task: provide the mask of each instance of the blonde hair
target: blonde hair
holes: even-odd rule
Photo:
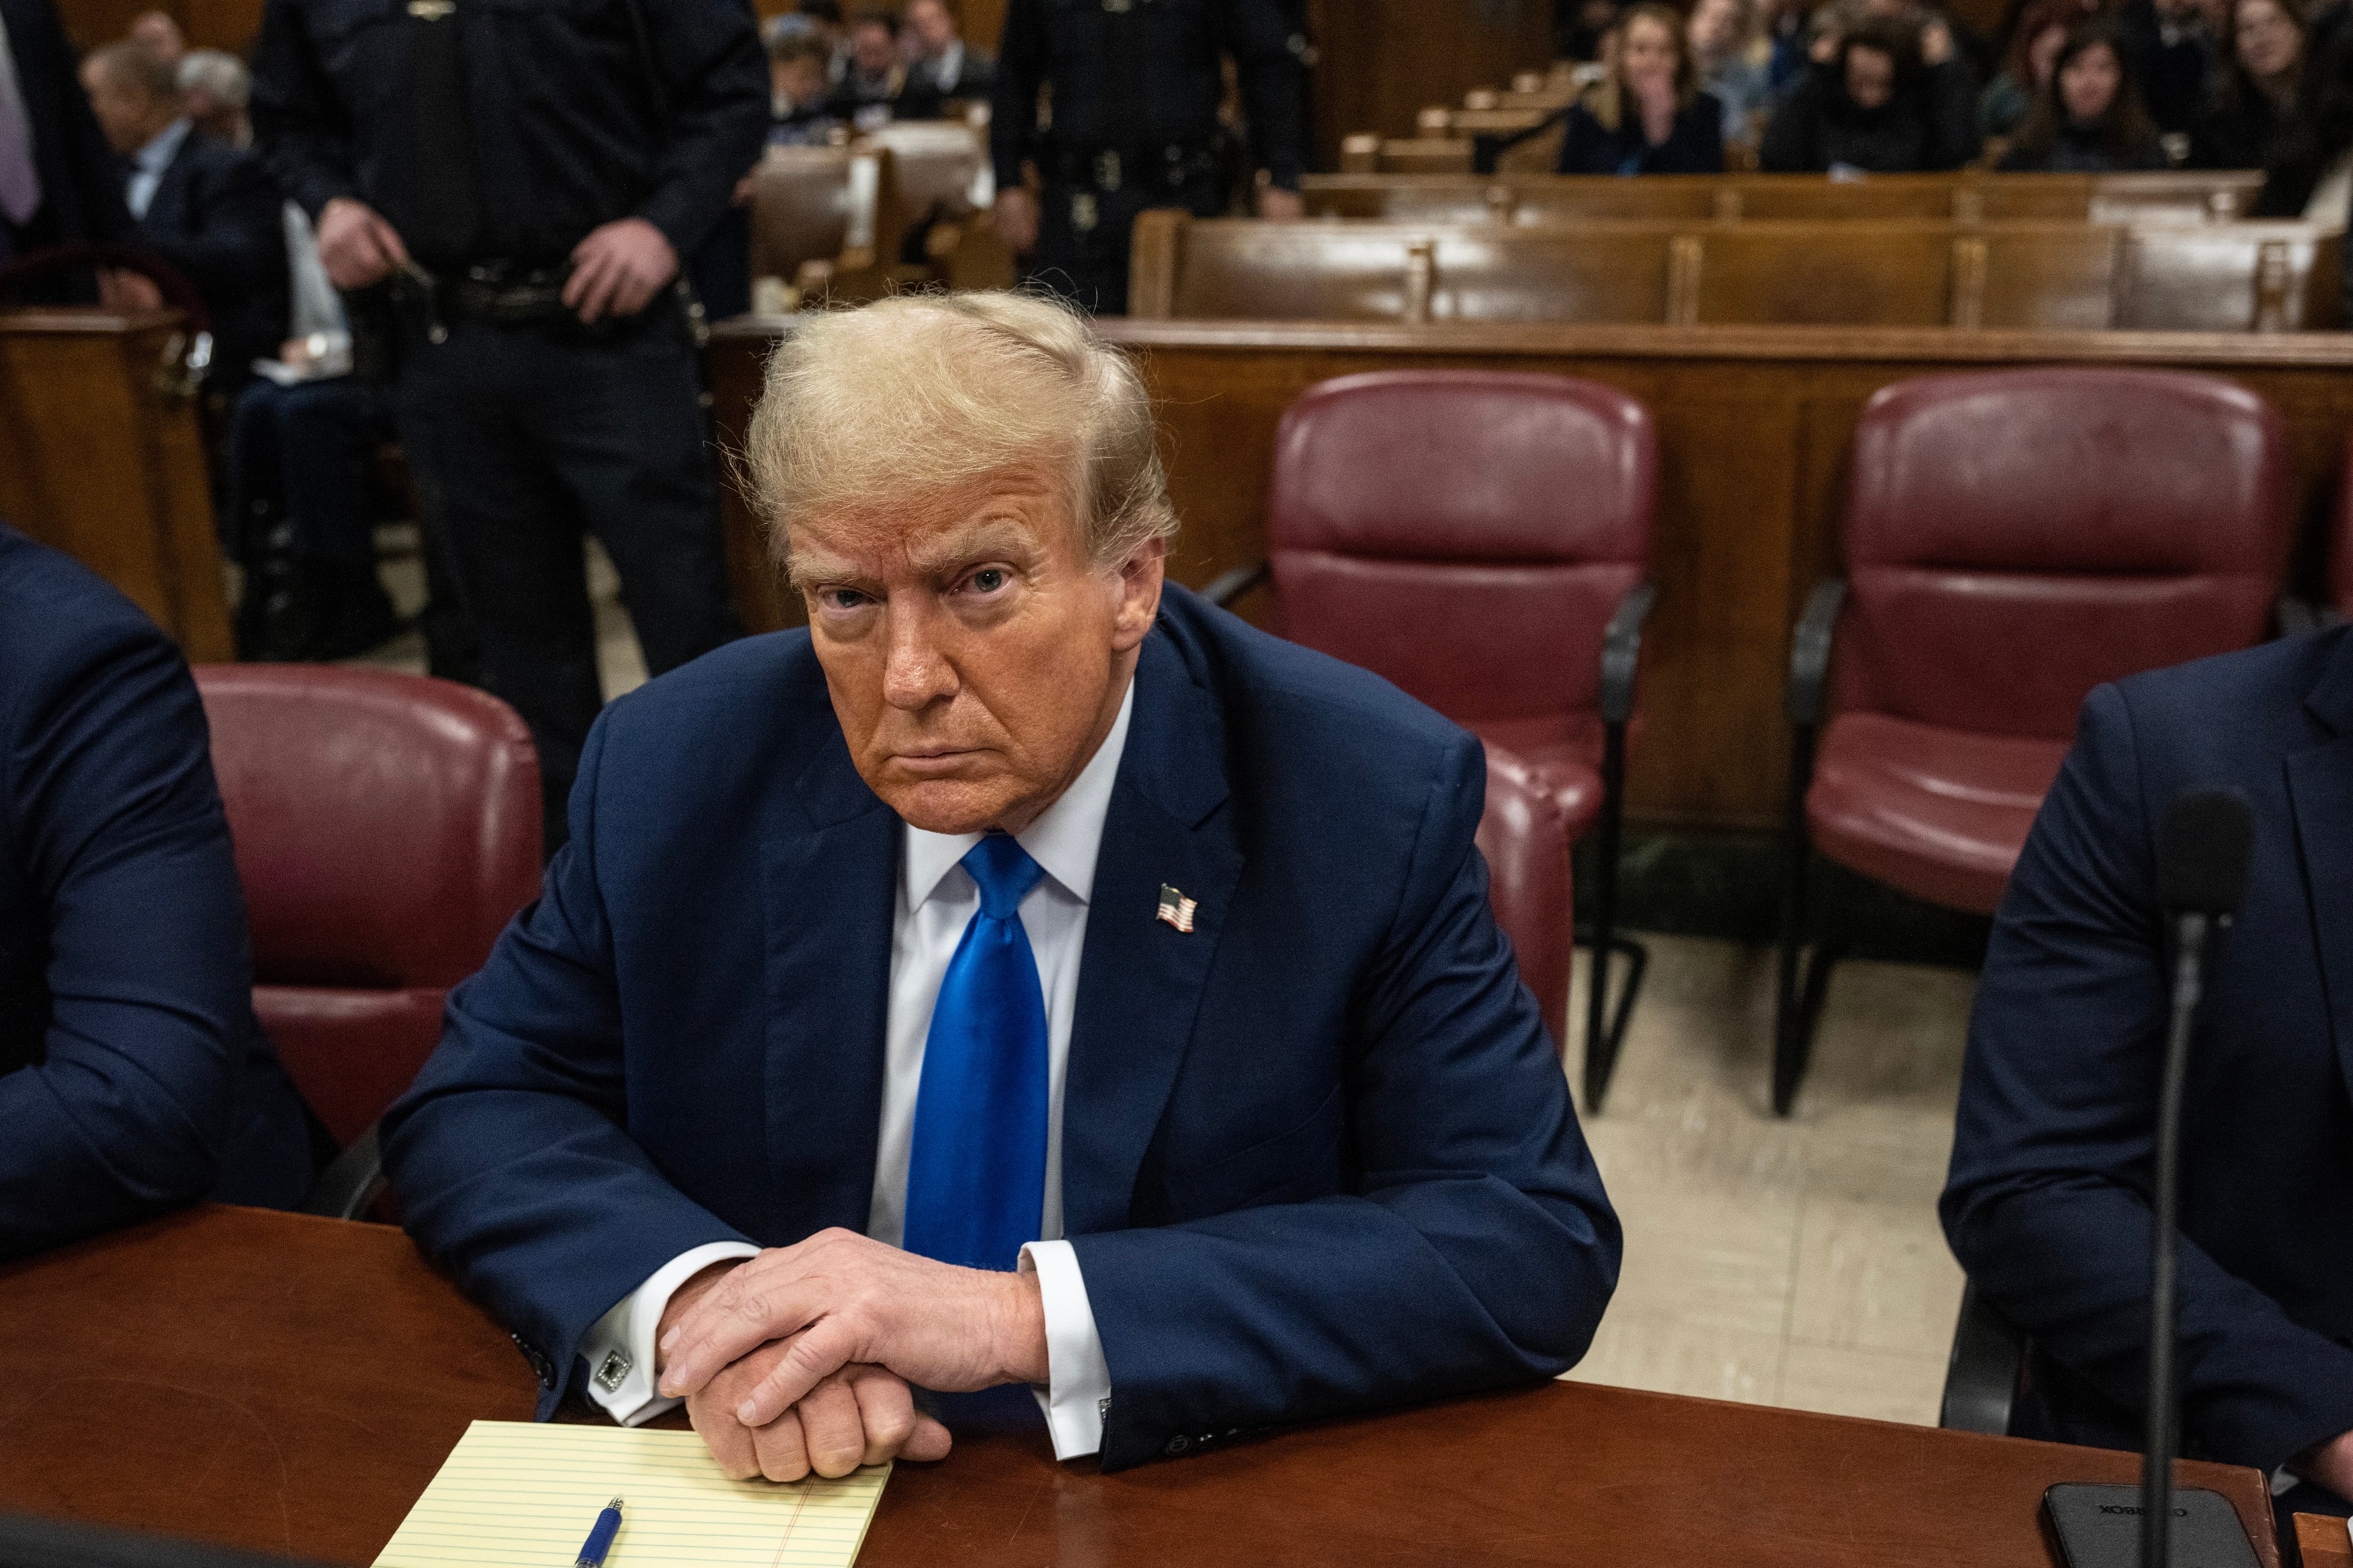
[[[871,512],[881,506],[955,495],[1009,468],[1039,464],[1065,474],[1068,500],[1095,566],[1123,563],[1151,541],[1173,538],[1178,525],[1166,496],[1149,396],[1133,363],[1066,304],[1032,292],[904,294],[853,309],[803,315],[767,361],[763,393],[748,426],[742,466],[751,499],[768,525],[771,553],[788,566],[790,529],[797,517],[836,510]]]

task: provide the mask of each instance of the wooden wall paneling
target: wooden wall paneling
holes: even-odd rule
[[[1307,0],[1307,16],[1318,58],[1312,74],[1313,168],[1337,169],[1340,141],[1352,132],[1373,131],[1390,137],[1412,136],[1419,111],[1427,106],[1459,103],[1472,88],[1504,86],[1518,72],[1545,66],[1552,57],[1551,0]]]
[[[194,403],[160,394],[155,376],[181,320],[172,311],[121,317],[92,311],[0,312],[0,513],[19,530],[77,558],[115,585],[174,637],[195,663],[230,659],[234,649],[201,431]]]
[[[1784,707],[1788,632],[1813,583],[1834,573],[1848,441],[1863,405],[1878,388],[1915,375],[2058,363],[2175,367],[2229,378],[2269,399],[2286,423],[2304,526],[2306,587],[2353,417],[2353,334],[2283,335],[1776,328],[1405,326],[1105,321],[1102,330],[1138,353],[1157,402],[1172,499],[1185,527],[1171,562],[1175,579],[1194,585],[1264,556],[1263,505],[1277,423],[1305,387],[1336,375],[1388,368],[1502,367],[1588,377],[1628,391],[1654,413],[1661,440],[1662,500],[1655,577],[1662,593],[1646,643],[1644,742],[1632,757],[1629,800],[1638,819],[1662,825],[1754,830],[1777,825],[1786,798],[1788,754]],[[725,369],[729,358],[754,364],[766,342],[763,322],[722,326],[712,350],[722,405],[754,385]],[[734,503],[730,524],[741,531],[749,515]]]
[[[765,526],[742,491],[736,458],[744,448],[745,426],[757,401],[769,347],[789,325],[790,318],[743,318],[726,325],[738,333],[706,356],[712,399],[712,437],[720,458],[722,517],[732,593],[737,613],[747,633],[765,633],[806,623],[805,608],[798,596],[789,591],[768,552]]]
[[[57,0],[56,10],[69,38],[84,52],[125,37],[132,20],[149,10],[161,10],[177,20],[191,47],[218,48],[246,57],[259,31],[265,0]]]

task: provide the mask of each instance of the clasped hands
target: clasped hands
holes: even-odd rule
[[[952,1443],[945,1427],[914,1409],[911,1384],[945,1392],[972,1391],[1012,1382],[1044,1384],[1050,1378],[1041,1294],[1034,1274],[977,1270],[935,1262],[839,1228],[697,1273],[672,1295],[657,1331],[656,1380],[661,1394],[684,1397],[691,1421],[729,1478],[795,1481],[812,1472],[830,1478],[897,1457],[918,1460],[944,1458]]]

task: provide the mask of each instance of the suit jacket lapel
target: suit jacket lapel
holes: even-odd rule
[[[870,1214],[883,1076],[899,820],[857,775],[820,685],[808,723],[823,726],[824,742],[799,778],[764,847],[763,898],[765,928],[767,1147],[775,1230],[761,1239],[772,1245],[794,1240],[829,1225],[863,1232]]]
[[[1107,816],[1090,905],[1065,1083],[1061,1166],[1066,1234],[1082,1235],[1125,1227],[1136,1179],[1180,1068],[1243,862],[1226,801],[1223,725],[1213,698],[1196,683],[1166,635],[1155,632],[1144,643],[1129,736]],[[1155,916],[1164,883],[1197,901],[1191,932],[1181,932]]]
[[[2335,1047],[2349,1093],[2353,1093],[2353,634],[2348,634],[2306,701],[2306,710],[2334,738],[2285,759],[2288,786],[2315,925],[2315,936]]]

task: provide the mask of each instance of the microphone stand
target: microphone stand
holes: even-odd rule
[[[2176,947],[2171,1008],[2163,1066],[2155,1154],[2155,1227],[2145,1447],[2142,1483],[2141,1568],[2170,1568],[2169,1532],[2172,1506],[2172,1462],[2177,1437],[2175,1349],[2179,1309],[2177,1287],[2181,1126],[2192,1026],[2202,986],[2202,959],[2211,921],[2204,913],[2187,912],[2174,919]]]

